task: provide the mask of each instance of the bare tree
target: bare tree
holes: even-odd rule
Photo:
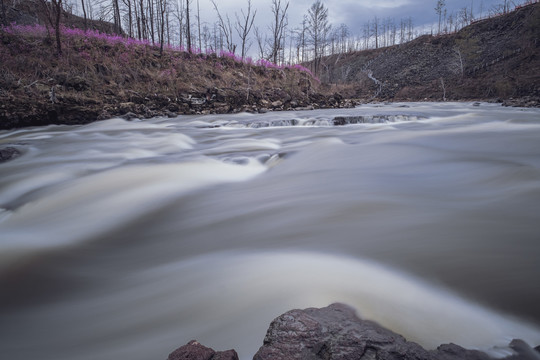
[[[504,0],[502,5],[503,7],[503,13],[505,14],[510,12],[510,8],[512,1],[510,0]]]
[[[132,1],[130,0],[122,0],[125,5],[126,5],[128,9],[128,15],[127,13],[128,20],[127,18],[128,24],[127,22],[128,30],[128,35],[129,37],[133,37],[133,16]],[[83,0],[80,1],[83,2]]]
[[[273,15],[273,20],[272,24],[270,28],[272,35],[270,48],[271,48],[270,58],[274,63],[278,63],[278,58],[285,33],[285,29],[287,25],[287,12],[289,5],[288,0],[284,7],[283,7],[280,0],[272,0],[271,10]]]
[[[171,12],[171,11],[168,10],[166,13],[166,25],[167,39],[167,43],[169,47],[171,43],[170,29],[170,25],[169,16]]]
[[[191,33],[190,20],[190,14],[189,5],[191,1],[192,0],[186,0],[186,7],[185,11],[186,17],[186,39],[187,43],[186,43],[188,51],[191,55],[192,51]]]
[[[176,19],[178,23],[178,41],[180,46],[183,46],[184,42],[184,26],[185,12],[183,6],[183,2],[174,2],[175,6],[175,11],[173,14]]]
[[[165,28],[165,14],[167,10],[167,4],[166,0],[159,0],[159,2],[160,18],[161,22],[160,23],[161,27],[160,32],[160,57],[163,53],[164,42]]]
[[[148,32],[149,32],[152,43],[155,43],[155,32],[154,19],[155,21],[154,12],[155,14],[154,7],[154,0],[147,0],[147,4],[146,9],[148,13],[147,14],[147,18]]]
[[[55,35],[58,55],[62,55],[61,37],[60,26],[60,22],[62,11],[62,0],[51,0],[50,4],[47,0],[39,0],[41,4],[48,22],[55,31]]]
[[[228,15],[225,16],[225,20],[221,15],[215,1],[216,0],[211,0],[211,1],[218,16],[218,25],[221,31],[225,38],[226,46],[228,51],[235,54],[236,46],[233,41],[233,33],[231,24]]]
[[[259,56],[261,59],[265,58],[265,45],[267,41],[267,39],[266,34],[263,39],[263,35],[260,31],[258,27],[255,27],[254,30],[259,52]]]
[[[326,46],[326,34],[330,29],[331,27],[328,21],[328,9],[322,4],[320,0],[316,0],[308,10],[307,20],[308,20],[307,32],[310,42],[313,46],[314,56],[314,72],[318,74],[320,58],[322,55]]]
[[[405,42],[406,34],[406,21],[403,19],[401,19],[400,22],[400,28],[399,43],[402,44]]]
[[[440,77],[441,86],[443,91],[443,101],[446,101],[446,89],[445,84],[443,78],[444,77]]]
[[[368,19],[368,22],[364,24],[363,31],[364,47],[362,48],[367,49],[368,49],[370,45],[371,37],[371,25]]]
[[[453,49],[454,51],[455,57],[451,63],[451,68],[453,72],[458,73],[463,77],[464,75],[464,65],[463,56],[461,50],[459,46],[455,46]]]
[[[407,33],[408,41],[410,41],[413,39],[414,33],[414,27],[412,17],[408,17],[407,20]]]
[[[141,38],[146,40],[148,39],[147,24],[147,18],[145,13],[144,0],[139,0],[139,4],[140,24],[140,36]]]
[[[307,17],[308,16],[304,15],[302,23],[302,27],[301,31],[299,35],[299,47],[301,50],[301,61],[299,58],[299,61],[304,62],[306,61],[306,43],[307,23]]]
[[[379,37],[380,25],[379,20],[377,16],[375,16],[373,20],[372,27],[372,32],[375,38],[375,48],[378,49],[379,47]]]
[[[198,32],[199,48],[201,51],[202,47],[201,30],[200,12],[199,1],[200,0],[197,0],[197,14]]]
[[[84,29],[87,30],[87,16],[85,4],[84,0],[81,0],[82,10],[83,10],[84,22]],[[4,4],[4,0],[2,0],[2,4]]]
[[[467,7],[463,7],[460,11],[458,15],[461,23],[461,27],[463,27],[469,25],[470,23],[469,13]]]
[[[207,24],[204,24],[202,30],[202,37],[203,39],[205,52],[208,52],[209,46],[211,47],[211,44],[212,38],[210,29]]]
[[[242,19],[239,18],[238,14],[236,14],[236,22],[235,27],[238,34],[241,40],[241,57],[245,58],[246,53],[250,45],[246,47],[247,39],[253,25],[254,20],[256,15],[256,10],[252,13],[251,0],[248,0],[247,14],[241,9]]]
[[[122,32],[120,9],[120,8],[118,0],[112,0],[113,16],[114,30],[117,34],[121,34]]]
[[[340,52],[343,53],[347,52],[347,40],[350,34],[349,35],[349,30],[346,24],[342,23],[339,28],[339,34],[340,48],[341,46]]]
[[[441,23],[442,15],[445,5],[445,0],[438,0],[436,5],[435,10],[438,16],[438,34],[442,33],[441,32]]]

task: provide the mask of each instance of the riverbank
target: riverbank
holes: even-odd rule
[[[164,46],[163,50],[147,42],[108,35],[93,31],[62,28],[62,55],[57,55],[55,45],[44,26],[12,26],[0,29],[0,61],[4,65],[0,75],[0,129],[51,124],[80,124],[120,116],[128,119],[136,117],[175,116],[182,114],[198,114],[250,112],[262,112],[273,110],[350,107],[354,106],[354,101],[344,99],[336,90],[321,84],[308,69],[298,66],[278,66],[266,61],[255,62],[248,58],[242,59],[230,53],[188,53],[183,49]]]

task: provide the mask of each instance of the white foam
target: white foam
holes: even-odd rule
[[[126,166],[79,179],[64,187],[54,190],[47,197],[21,207],[0,225],[0,233],[4,234],[0,245],[2,252],[2,262],[10,254],[39,251],[43,249],[66,245],[92,237],[111,230],[165,205],[190,191],[221,183],[245,181],[265,171],[267,168],[254,159],[243,165],[232,164],[209,159],[199,162],[147,165]]]

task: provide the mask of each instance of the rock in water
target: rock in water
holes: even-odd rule
[[[292,310],[276,318],[269,327],[263,345],[255,355],[252,360],[447,360],[493,360],[486,354],[479,351],[466,349],[454,344],[446,344],[439,346],[436,350],[428,351],[416,343],[407,341],[404,337],[380,326],[376,323],[358,318],[353,308],[337,303],[321,309],[313,308],[302,310]],[[169,354],[168,360],[239,360],[236,350],[217,352],[193,340]],[[540,360],[540,347],[532,348],[522,340],[516,339],[509,344],[514,353],[502,360]]]
[[[513,339],[509,346],[516,353],[509,357],[505,358],[505,360],[540,360],[540,355],[539,351],[540,347],[532,348],[526,343],[522,340],[518,339]]]
[[[0,148],[0,163],[3,162],[11,160],[21,155],[21,154],[17,149],[13,147],[7,146],[8,147]]]
[[[210,348],[204,346],[195,340],[192,340],[187,344],[179,348],[173,352],[169,355],[168,360],[239,360],[238,356],[235,350],[229,350],[225,351],[217,352]]]
[[[362,320],[356,316],[354,309],[342,304],[333,304],[327,307],[319,309],[313,308],[302,310],[292,310],[278,317],[271,323],[264,340],[264,344],[254,356],[254,360],[375,360],[393,360],[397,359],[408,360],[486,360],[490,358],[482,352],[467,350],[453,344],[440,346],[436,351],[427,351],[416,343],[407,341],[404,337],[382,327],[371,321]]]

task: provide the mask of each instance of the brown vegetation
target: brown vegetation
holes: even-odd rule
[[[26,28],[19,27],[0,31],[0,61],[3,65],[0,71],[0,128],[7,128],[54,123],[83,123],[115,116],[138,117],[149,117],[161,115],[220,113],[244,111],[256,111],[266,108],[277,110],[307,107],[340,106],[340,97],[325,96],[324,88],[307,72],[294,68],[282,68],[249,64],[227,55],[220,56],[190,53],[169,49],[160,54],[159,47],[118,37],[108,37],[101,34],[65,29],[62,38],[62,56],[57,56],[52,40],[40,27]]]

